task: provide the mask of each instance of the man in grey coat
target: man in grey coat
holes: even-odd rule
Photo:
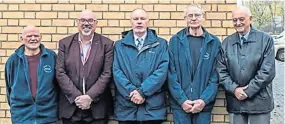
[[[219,74],[219,80],[224,89],[226,93],[227,107],[227,111],[229,112],[230,120],[230,124],[270,124],[270,113],[273,109],[274,105],[273,104],[272,81],[275,76],[274,44],[273,40],[271,36],[263,32],[259,31],[255,29],[251,26],[251,13],[249,9],[245,7],[239,7],[232,12],[232,19],[234,27],[237,32],[229,36],[223,41],[221,50],[218,59],[217,70]]]

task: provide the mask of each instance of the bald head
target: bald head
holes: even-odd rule
[[[25,27],[24,28],[22,31],[22,36],[26,35],[28,33],[33,32],[37,32],[39,35],[40,33],[39,29],[32,25],[29,25]]]
[[[96,20],[96,17],[94,13],[90,10],[83,10],[80,14],[78,18],[78,19],[83,18],[87,18],[85,17],[91,18],[95,20]]]
[[[146,10],[145,10],[141,8],[136,8],[138,9],[133,10],[130,16],[131,19],[136,16],[140,15],[148,19],[148,16]]]
[[[41,41],[41,35],[39,29],[32,25],[28,25],[30,26],[26,26],[22,31],[22,35],[20,37],[21,42],[25,45],[25,52],[28,51],[36,51],[35,53],[39,52],[39,48]]]
[[[250,9],[244,6],[240,6],[231,12],[233,13],[231,14],[241,13],[246,15],[247,16],[252,16],[251,13]]]

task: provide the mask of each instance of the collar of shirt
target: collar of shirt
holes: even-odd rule
[[[81,36],[79,32],[78,39],[79,43],[82,44],[83,44],[83,43],[80,36]],[[92,44],[93,39],[94,35],[94,33],[91,38],[88,43],[88,44]],[[86,45],[87,45],[87,44],[86,43]]]
[[[147,30],[144,35],[141,37],[139,37],[134,34],[134,39],[136,47],[138,43],[137,38],[142,38],[143,39],[141,44],[143,44],[147,35]]]
[[[247,31],[247,34],[243,35],[239,33],[240,42],[241,41],[242,41],[241,37],[244,37],[247,41],[251,28],[248,33]]]

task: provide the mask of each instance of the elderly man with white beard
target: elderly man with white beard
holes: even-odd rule
[[[109,85],[112,76],[113,52],[113,41],[95,32],[96,27],[98,22],[93,12],[89,10],[83,10],[76,20],[79,32],[64,38],[59,41],[58,55],[56,65],[56,76],[60,87],[59,104],[59,116],[62,120],[63,124],[108,124],[108,115],[113,111],[112,106],[112,97]]]

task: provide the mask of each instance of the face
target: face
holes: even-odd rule
[[[251,21],[250,15],[249,17],[245,10],[240,9],[240,10],[233,11],[232,16],[233,25],[237,32],[242,34],[246,34],[248,31],[249,33]]]
[[[202,26],[204,19],[205,21],[204,15],[201,9],[200,9],[196,7],[191,7],[189,8],[188,8],[185,14],[185,18],[184,16],[186,23],[187,21],[187,26],[191,28],[191,27],[194,28],[198,28]]]
[[[20,38],[22,42],[25,46],[26,49],[30,50],[34,50],[39,49],[39,48],[41,41],[41,35],[39,31],[39,30],[34,27],[26,27],[23,31],[22,36]]]
[[[76,21],[77,21],[77,26],[80,34],[84,36],[92,36],[92,35],[95,31],[97,25],[97,21],[95,17],[95,16],[92,11],[86,11],[88,10],[81,12],[80,16],[79,17]]]
[[[135,34],[139,36],[141,36],[146,32],[148,25],[149,22],[147,14],[144,10],[138,9],[139,10],[135,10],[131,15],[131,22],[132,28]]]

